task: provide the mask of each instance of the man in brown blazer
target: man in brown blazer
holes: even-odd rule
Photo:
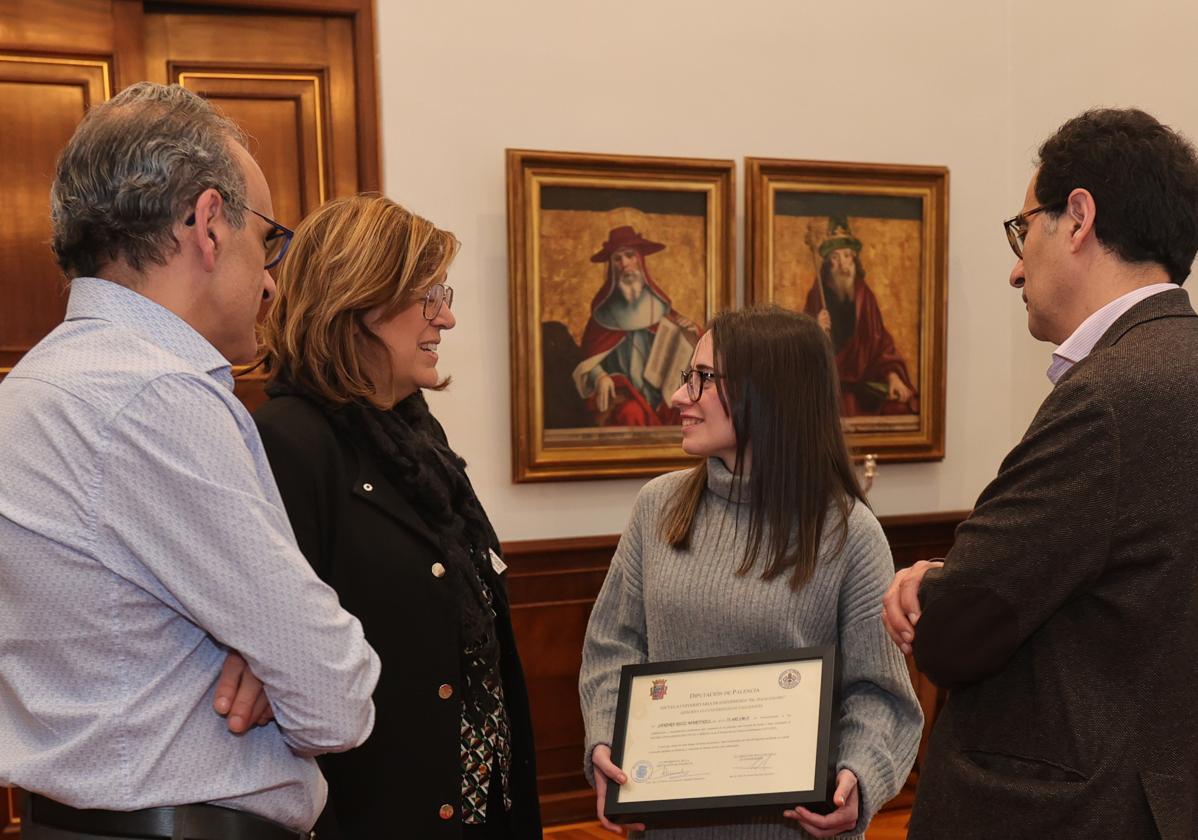
[[[1097,110],[1070,120],[1044,143],[1020,214],[1005,224],[1017,258],[1009,282],[1023,293],[1031,335],[1059,345],[1048,373],[1055,386],[964,524],[944,562],[923,561],[898,573],[884,600],[884,621],[892,637],[949,696],[933,732],[910,824],[909,840],[1009,838],[1084,838],[1192,840],[1198,835],[1198,735],[1193,724],[1198,650],[1198,318],[1181,288],[1198,250],[1198,159],[1188,141],[1139,110]]]

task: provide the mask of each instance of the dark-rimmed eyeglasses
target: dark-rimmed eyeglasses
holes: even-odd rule
[[[264,242],[266,249],[266,260],[264,268],[269,269],[279,264],[285,256],[294,235],[294,231],[259,212],[247,207],[249,211],[270,224],[271,228],[264,238]]]
[[[440,312],[443,304],[447,309],[452,309],[454,293],[453,288],[443,283],[435,283],[428,288],[423,300],[423,317],[428,321],[434,320]]]
[[[249,207],[245,208],[272,226],[264,237],[265,255],[264,269],[271,269],[281,262],[287,251],[294,235],[294,231],[263,214]],[[184,223],[188,226],[195,225],[195,214],[191,213]]]
[[[1003,222],[1004,229],[1010,246],[1018,259],[1023,259],[1023,247],[1029,226],[1028,219],[1035,214],[1045,211],[1049,211],[1064,207],[1067,202],[1059,201],[1038,206],[1017,215]]]
[[[710,382],[718,378],[723,378],[723,375],[713,371],[688,368],[681,371],[681,384],[686,387],[688,396],[692,402],[696,402],[700,399],[704,387]]]

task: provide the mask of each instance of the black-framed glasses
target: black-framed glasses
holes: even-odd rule
[[[681,371],[681,384],[685,386],[689,397],[692,402],[696,402],[700,399],[704,387],[710,382],[718,378],[723,378],[723,375],[713,371],[688,368]]]
[[[263,241],[266,247],[266,260],[264,268],[269,269],[279,264],[285,256],[294,235],[294,231],[263,214],[257,211],[247,207],[247,209],[272,226]]]
[[[429,321],[435,320],[443,305],[448,309],[452,309],[454,293],[453,288],[443,283],[434,283],[427,291],[423,300],[423,317]]]
[[[1045,211],[1049,211],[1064,207],[1067,202],[1059,201],[1038,206],[1017,215],[1003,222],[1004,229],[1009,243],[1017,258],[1022,259],[1024,242],[1029,228],[1028,219],[1035,214]]]
[[[272,226],[264,238],[265,252],[265,269],[271,269],[280,263],[287,251],[294,235],[294,231],[263,214],[249,207],[245,208]],[[185,221],[186,226],[191,226],[195,224],[195,214],[191,213]]]

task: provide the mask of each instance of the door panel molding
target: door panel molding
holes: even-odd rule
[[[0,110],[10,121],[0,140],[0,180],[13,207],[10,217],[0,230],[0,257],[6,269],[0,273],[0,299],[8,302],[0,311],[0,378],[7,374],[18,359],[62,319],[65,309],[64,280],[47,244],[51,236],[47,185],[52,177],[59,147],[64,144],[88,108],[112,96],[112,59],[7,51],[0,53]]]

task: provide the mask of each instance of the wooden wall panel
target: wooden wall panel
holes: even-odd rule
[[[359,181],[353,30],[349,18],[293,15],[166,13],[146,13],[147,76],[156,81],[179,83],[213,100],[256,139],[255,155],[270,182],[279,221],[292,226],[330,196],[351,194],[367,187]],[[269,33],[269,37],[246,38],[246,32]]]
[[[514,626],[529,688],[537,750],[538,781],[544,818],[548,824],[594,818],[594,797],[581,772],[585,740],[577,687],[583,641],[590,612],[603,580],[619,537],[613,536],[510,542],[504,545]],[[954,529],[968,515],[966,511],[890,518],[881,519],[898,569],[920,560],[944,555],[951,548]],[[942,692],[919,673],[908,656],[913,683],[928,720],[916,765],[905,791],[894,801],[896,806],[909,805],[926,745],[927,733],[943,701]]]
[[[20,794],[18,789],[0,787],[0,838],[19,838],[21,821],[20,806]]]
[[[65,282],[48,246],[51,235],[48,188],[59,152],[88,108],[110,96],[111,61],[64,56],[0,53],[0,112],[5,115],[5,128],[0,133],[0,182],[3,186],[4,221],[0,226],[0,299],[7,303],[0,308],[0,376],[7,372],[19,357],[62,320],[66,305]]]
[[[0,16],[0,51],[10,48],[21,50],[35,49],[52,51],[58,53],[107,53],[111,51],[113,40],[113,4],[122,0],[4,0]]]

